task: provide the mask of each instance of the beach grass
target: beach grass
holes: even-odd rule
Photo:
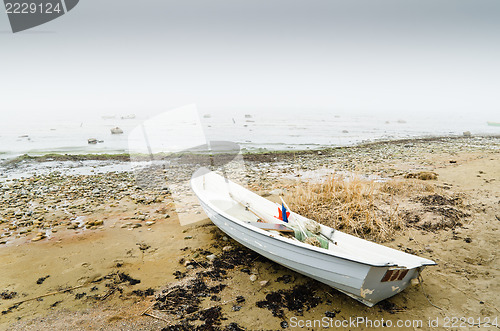
[[[402,212],[399,205],[402,198],[425,193],[430,193],[434,191],[434,185],[420,180],[410,179],[398,179],[381,182],[363,179],[358,176],[352,175],[348,177],[333,175],[323,182],[319,183],[309,183],[296,186],[290,190],[286,197],[292,210],[304,216],[315,220],[320,223],[359,237],[379,242],[387,241],[403,231],[406,227]]]

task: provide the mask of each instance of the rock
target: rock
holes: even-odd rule
[[[138,228],[143,226],[139,223],[136,223],[132,225],[132,228]]]
[[[233,249],[233,247],[231,246],[224,246],[223,249],[223,251],[229,251]]]
[[[148,221],[144,224],[146,224],[146,226],[150,226],[155,224],[155,222],[153,221]]]
[[[123,130],[121,128],[117,127],[113,128],[111,130],[112,135],[113,134],[123,134]]]
[[[43,238],[45,237],[39,236],[34,237],[36,238],[30,239],[34,242],[44,239]]]
[[[102,220],[95,220],[93,223],[94,226],[98,226],[103,225],[104,221]]]
[[[186,269],[193,269],[194,267],[194,266],[190,264],[191,265],[186,266]]]
[[[250,281],[252,281],[253,282],[257,280],[257,276],[254,274],[250,275],[250,279],[249,277]]]
[[[184,237],[184,239],[189,240],[189,239],[193,239],[193,237],[191,236],[188,236]]]
[[[413,278],[415,279],[411,279],[411,284],[412,286],[416,286],[419,285],[420,282],[418,278]]]
[[[232,308],[233,311],[237,311],[241,310],[242,306],[236,305],[235,304]]]
[[[207,259],[212,262],[216,257],[216,256],[215,254],[211,254],[205,257],[207,258]]]
[[[471,132],[469,131],[465,131],[464,133],[463,131],[463,136],[466,137],[471,137]]]
[[[260,286],[263,287],[267,286],[269,282],[268,280],[262,280],[264,281],[260,281]]]
[[[190,260],[186,260],[185,262],[184,260],[184,266],[186,267],[191,264],[191,261]]]

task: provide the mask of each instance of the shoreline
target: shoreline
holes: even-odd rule
[[[25,161],[39,162],[56,161],[121,161],[128,162],[132,158],[137,161],[162,160],[166,160],[170,158],[179,158],[183,157],[196,159],[196,157],[205,157],[208,153],[185,152],[179,153],[157,153],[152,155],[142,154],[118,153],[113,154],[105,153],[84,153],[80,154],[60,153],[47,152],[46,154],[36,155],[24,154],[2,161],[0,165],[7,166],[15,165]],[[290,150],[243,151],[241,154],[248,157],[293,155],[298,156],[330,151],[357,148],[367,148],[386,145],[397,145],[405,143],[417,143],[440,142],[458,141],[463,140],[467,141],[479,139],[500,139],[500,134],[496,135],[492,134],[490,135],[479,135],[467,136],[451,135],[395,139],[361,142],[357,144],[344,146],[324,147],[316,149]],[[232,153],[221,152],[214,154],[219,156],[232,155]]]

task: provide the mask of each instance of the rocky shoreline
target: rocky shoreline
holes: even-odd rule
[[[176,177],[177,182],[188,178],[192,169],[206,161],[204,157],[189,155],[174,159],[158,178],[158,169],[145,173],[147,181],[155,185],[142,185],[137,172],[129,171],[81,174],[68,174],[63,162],[75,161],[70,159],[23,160],[7,165],[5,172],[17,171],[27,164],[54,162],[54,170],[0,182],[0,257],[7,267],[0,271],[0,321],[14,330],[71,324],[77,329],[104,327],[111,329],[149,329],[164,328],[173,330],[210,329],[232,330],[251,329],[278,329],[290,327],[290,317],[346,319],[350,316],[409,318],[443,316],[431,306],[417,285],[371,309],[367,308],[336,291],[277,265],[249,251],[224,235],[208,221],[181,227],[174,198],[189,194],[185,188],[174,187],[162,179]],[[498,299],[493,294],[498,287],[494,280],[498,275],[496,249],[498,242],[492,234],[498,229],[500,194],[498,190],[500,149],[500,137],[451,137],[390,142],[315,151],[248,154],[243,155],[244,172],[235,172],[232,178],[249,186],[252,190],[272,198],[301,183],[310,182],[333,173],[355,173],[368,179],[403,178],[425,172],[437,175],[428,182],[443,192],[466,194],[468,203],[464,210],[471,215],[459,225],[437,229],[411,228],[386,245],[437,260],[441,265],[427,272],[433,277],[425,286],[433,302],[455,314],[472,314],[477,317],[498,315]],[[184,208],[187,215],[197,213],[195,204]],[[467,306],[456,304],[465,297],[456,287],[467,293]],[[98,160],[98,162],[122,162],[127,160],[121,155],[118,160]],[[55,292],[49,296],[24,302],[16,306],[18,302]],[[430,202],[438,206],[447,201],[437,199]],[[448,287],[448,294],[441,290],[442,286]]]

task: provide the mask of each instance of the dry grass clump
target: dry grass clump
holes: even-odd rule
[[[381,183],[380,184],[380,191],[386,193],[393,195],[408,196],[412,195],[416,193],[433,193],[437,190],[435,186],[421,180],[410,179],[406,180],[394,180],[396,179]]]
[[[382,242],[390,239],[405,228],[405,223],[398,209],[400,200],[396,196],[406,196],[417,191],[432,192],[432,185],[410,180],[379,182],[364,180],[354,176],[347,178],[336,176],[332,176],[322,183],[301,184],[291,189],[287,195],[286,199],[292,210],[304,216],[317,221],[320,223],[362,238]]]
[[[414,173],[410,173],[405,176],[405,178],[411,178],[423,180],[437,180],[438,176],[436,173],[427,171],[421,171],[423,172]]]

